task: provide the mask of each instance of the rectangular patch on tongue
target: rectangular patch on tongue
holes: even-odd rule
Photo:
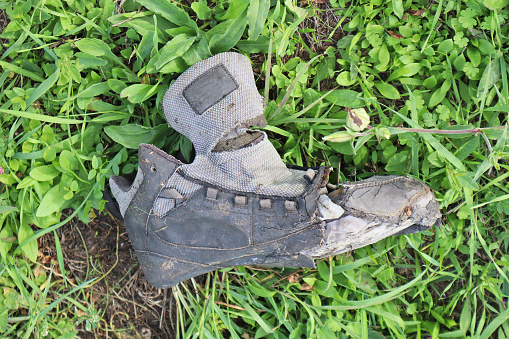
[[[183,92],[183,96],[194,111],[200,115],[219,102],[228,95],[239,87],[235,80],[223,64],[219,64],[219,65],[207,71],[194,80],[191,84],[186,87]]]

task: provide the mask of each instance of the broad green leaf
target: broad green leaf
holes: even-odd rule
[[[36,182],[37,181],[29,176],[25,176],[22,181],[16,186],[16,189],[20,190],[20,189],[32,186],[36,183]]]
[[[441,89],[437,89],[432,95],[428,104],[428,105],[430,108],[435,106],[441,103],[444,99],[447,93],[446,91],[441,91]]]
[[[60,69],[56,68],[58,69],[54,72],[35,89],[27,100],[26,103],[27,108],[29,106],[45,93],[55,84],[58,79],[60,75]]]
[[[53,165],[47,165],[43,166],[38,166],[31,170],[29,176],[38,181],[46,181],[51,180],[59,175],[61,172],[56,169]]]
[[[189,66],[183,59],[182,57],[179,57],[171,61],[161,68],[159,72],[162,74],[175,73],[181,73],[185,71]]]
[[[490,60],[490,61],[484,70],[483,74],[479,82],[477,93],[477,98],[480,98],[486,95],[491,88],[499,81],[501,76],[500,67],[500,63],[499,58],[495,58]]]
[[[94,169],[98,167],[99,167],[99,161],[96,155],[94,155],[92,159],[92,166]]]
[[[478,39],[480,40],[476,41],[478,44],[478,46],[477,46],[482,54],[489,55],[493,55],[497,53],[497,51],[491,42],[487,40],[483,39]]]
[[[75,46],[81,51],[88,54],[96,57],[103,56],[112,56],[113,54],[109,46],[103,41],[98,39],[90,38],[84,38],[75,42],[74,41]]]
[[[68,171],[72,171],[77,169],[79,165],[79,162],[71,152],[67,150],[63,150],[60,155],[59,158],[59,163],[62,168]]]
[[[308,15],[308,11],[304,8],[300,7],[292,0],[285,0],[284,3],[286,7],[298,17],[303,17]]]
[[[107,65],[108,61],[89,55],[85,53],[78,53],[84,56],[82,56],[78,57],[78,63],[83,66],[93,68],[102,67]]]
[[[509,6],[509,0],[484,0],[483,3],[485,6],[491,10],[501,9],[507,6]]]
[[[346,86],[345,87],[353,85],[356,82],[357,78],[352,79],[351,74],[352,73],[348,71],[344,71],[340,73],[336,79],[337,83],[342,86]]]
[[[437,80],[435,76],[433,75],[431,75],[424,80],[423,85],[424,86],[429,89],[434,88],[437,84]]]
[[[3,260],[7,260],[7,255],[13,244],[10,240],[13,239],[13,233],[10,227],[4,227],[0,232],[0,238],[8,240],[9,241],[0,241],[0,256]]]
[[[191,4],[191,7],[193,10],[197,15],[200,20],[206,20],[211,18],[211,9],[207,6],[207,2],[204,0],[198,0],[200,1],[196,1]]]
[[[447,40],[443,40],[439,45],[437,51],[446,54],[450,53],[453,49],[454,48],[454,44],[452,39],[445,39]]]
[[[483,174],[492,167],[492,165],[487,156],[486,158],[478,167],[475,175],[473,179],[473,180],[477,181],[481,176]]]
[[[384,42],[380,48],[378,56],[379,63],[376,67],[377,69],[381,71],[385,71],[386,70],[390,60],[390,54],[388,50],[387,46]]]
[[[140,84],[136,84],[125,88],[121,91],[120,96],[122,98],[127,98],[132,103],[139,103],[145,101],[153,95],[159,90],[160,86],[156,85]]]
[[[49,190],[44,196],[40,203],[38,208],[36,212],[36,217],[43,217],[48,216],[53,213],[60,211],[63,206],[64,206],[66,202],[63,198],[64,192],[61,191],[59,185],[56,185]],[[23,241],[21,239],[20,243]]]
[[[428,104],[429,107],[433,107],[439,104],[443,101],[451,86],[451,81],[450,79],[446,79],[440,88],[433,93]]]
[[[467,172],[460,171],[456,172],[454,177],[458,182],[461,187],[467,188],[473,190],[477,190],[479,189],[479,185],[473,180],[474,174],[473,172]]]
[[[160,15],[169,21],[179,26],[189,27],[193,29],[197,32],[199,31],[197,24],[189,16],[184,10],[178,7],[170,1],[164,0],[138,0],[137,2],[146,8],[155,13]]]
[[[464,55],[462,54],[455,59],[453,63],[457,71],[463,71],[466,61],[466,59]]]
[[[410,63],[398,69],[391,74],[387,80],[387,82],[391,81],[398,78],[402,76],[406,77],[410,77],[414,75],[419,72],[422,67],[422,65],[418,63]]]
[[[356,133],[350,133],[347,131],[338,131],[333,133],[322,138],[323,141],[329,141],[333,143],[342,143],[350,140],[356,137]]]
[[[226,11],[220,15],[216,15],[215,19],[219,21],[224,21],[230,19],[235,19],[245,13],[245,11],[249,4],[249,0],[231,0],[233,1],[228,1],[228,7]]]
[[[358,148],[354,148],[354,152],[355,152],[353,157],[354,163],[357,168],[363,168],[366,164],[369,155],[368,150],[366,146],[362,145],[362,146]],[[372,135],[368,136],[364,136],[367,137],[371,137]]]
[[[225,31],[217,34],[211,37],[209,43],[209,47],[212,54],[216,54],[228,51],[235,46],[240,39],[242,35],[247,24],[247,18],[245,14],[241,14],[237,19],[233,20],[225,21],[230,23],[228,27]]]
[[[270,6],[270,0],[254,0],[249,2],[249,5],[247,13],[248,23],[249,27],[248,32],[249,40],[256,40],[259,36],[264,26]]]
[[[241,40],[237,43],[235,47],[242,51],[244,51],[250,53],[268,53],[269,46],[270,42],[269,38],[263,35],[259,35],[259,37],[255,40]]]
[[[16,211],[18,210],[17,207],[13,206],[6,206],[0,205],[0,214],[12,212],[12,211]]]
[[[313,292],[325,297],[331,298],[335,297],[338,293],[336,289],[332,284],[328,284],[328,283],[322,280],[318,280],[314,283],[313,288]]]
[[[19,182],[17,181],[20,179],[16,180],[14,173],[11,172],[10,174],[0,174],[0,183],[2,183],[8,185],[12,185]]]
[[[403,17],[404,9],[402,0],[392,0],[392,5],[394,14],[400,19]]]
[[[123,126],[108,126],[103,129],[111,139],[127,148],[137,149],[141,143],[147,143],[151,144],[156,142],[164,135],[169,133],[169,128],[165,123],[153,128],[146,127],[135,124],[128,124]]]
[[[403,151],[398,153],[397,153],[390,157],[388,163],[385,168],[387,172],[405,172],[408,166],[409,158],[409,152],[407,151]]]
[[[92,98],[99,95],[104,94],[109,91],[110,87],[109,88],[108,82],[100,82],[89,86],[85,89],[77,94],[76,96],[72,97],[73,99],[78,98]]]
[[[182,55],[182,59],[184,60],[187,65],[192,65],[209,57],[212,56],[208,44],[207,40],[203,37],[202,37],[197,41]]]
[[[164,31],[165,30],[155,26],[163,19],[159,17],[160,20],[156,22],[151,18],[140,18],[132,20],[126,22],[126,26],[131,28],[135,30],[139,34],[143,37],[148,36],[147,39],[150,39],[152,42],[163,43],[167,40],[162,38],[165,37]],[[194,32],[194,30],[190,28],[191,31]],[[154,18],[157,15],[153,14]],[[167,28],[172,28],[172,25]],[[152,47],[155,45],[152,43]],[[157,35],[154,34],[157,33]]]
[[[112,52],[109,46],[103,41],[98,39],[90,38],[84,38],[79,40],[74,43],[79,50],[83,52],[92,56],[99,57],[105,57],[115,62],[125,68],[127,68],[120,59],[114,54]]]
[[[149,31],[151,32],[147,32],[147,34],[143,35],[142,39],[139,45],[138,44],[137,52],[138,58],[144,59],[149,56],[154,48],[154,40],[153,42],[154,35],[154,31]]]
[[[196,37],[191,37],[186,34],[180,34],[168,42],[159,52],[160,56],[156,64],[156,69],[161,69],[165,65],[171,61],[177,58],[182,56],[191,46],[196,39]]]
[[[251,292],[258,296],[266,298],[267,297],[271,297],[275,295],[276,293],[277,292],[273,290],[271,291],[255,285],[249,285],[248,287]]]
[[[473,46],[471,46],[469,45],[467,49],[467,54],[469,58],[473,65],[477,67],[481,63],[482,59],[481,53],[480,53],[478,49]]]
[[[462,144],[456,152],[455,155],[459,160],[463,160],[465,159],[476,150],[479,146],[479,136],[474,136],[474,137]]]
[[[368,329],[368,335],[367,339],[385,339],[385,336],[371,329]],[[393,315],[386,312],[383,313],[385,313],[383,316],[390,319],[390,316],[394,316]],[[373,309],[366,309],[366,310],[374,313],[378,313],[377,312],[372,310]],[[403,320],[400,318],[399,318],[403,324],[404,324]],[[380,310],[379,312],[381,312]],[[403,327],[404,329],[404,326]]]
[[[21,248],[23,252],[28,259],[33,262],[37,261],[38,248],[36,239],[27,243]],[[18,231],[18,239],[20,243],[32,236],[34,232],[26,222],[22,222]]]
[[[116,79],[109,79],[108,78],[107,83],[110,89],[111,90],[117,93],[119,93],[127,87],[127,85],[123,81]]]
[[[340,106],[353,108],[357,108],[365,106],[365,101],[361,99],[362,95],[358,92],[351,90],[344,89],[340,90],[334,90],[324,99],[336,105]]]
[[[352,144],[348,142],[344,142],[342,143],[328,143],[329,146],[335,151],[340,154],[347,155],[352,155],[354,154],[354,150]]]
[[[400,98],[400,95],[397,89],[393,86],[389,84],[381,82],[375,82],[375,86],[383,96],[389,99],[395,100]]]

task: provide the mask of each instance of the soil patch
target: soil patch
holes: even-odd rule
[[[0,9],[0,34],[2,33],[4,29],[9,23],[10,22],[8,17],[4,9]]]
[[[77,326],[79,338],[105,338],[109,337],[134,338],[153,338],[174,339],[175,330],[168,314],[169,304],[173,302],[171,289],[155,289],[148,284],[137,262],[135,253],[129,240],[125,225],[107,214],[102,214],[86,225],[75,218],[57,230],[57,234],[60,240],[67,278],[73,286],[96,277],[92,287],[87,287],[72,297],[87,307],[93,307],[102,319],[92,332],[86,331],[84,322]],[[40,238],[40,262],[44,263],[57,258],[54,235],[50,233]]]

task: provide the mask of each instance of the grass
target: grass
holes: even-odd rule
[[[382,337],[505,338],[509,336],[509,230],[509,176],[507,127],[509,109],[507,1],[480,0],[431,2],[412,0],[283,2],[273,1],[201,1],[195,2],[81,0],[74,1],[0,1],[1,49],[0,56],[0,253],[0,336],[42,337],[51,338],[140,335],[143,330],[125,321],[120,328],[107,318],[111,301],[124,299],[125,289],[108,278],[127,279],[138,269],[132,261],[118,277],[114,270],[123,260],[102,262],[87,247],[93,234],[83,238],[87,254],[80,267],[71,265],[68,243],[61,235],[77,220],[91,226],[105,209],[101,193],[110,174],[131,174],[137,167],[137,147],[141,141],[152,143],[170,153],[191,154],[191,143],[168,127],[161,110],[162,95],[177,76],[193,64],[219,52],[234,50],[251,57],[260,94],[265,93],[269,136],[286,163],[308,166],[332,165],[331,182],[361,179],[377,174],[413,175],[433,187],[444,214],[443,227],[417,234],[389,238],[353,252],[319,261],[316,270],[240,267],[225,269],[192,279],[166,292],[163,302],[151,304],[148,298],[131,301],[162,324],[160,317],[170,320],[166,336],[188,338],[378,338]],[[54,253],[51,261],[45,263],[41,244],[51,237]],[[348,117],[352,110],[369,122],[369,126],[354,127]],[[154,312],[166,306],[168,298],[173,301],[165,314]],[[96,298],[99,284],[105,294]]]

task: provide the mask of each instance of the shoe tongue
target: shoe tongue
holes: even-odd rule
[[[263,114],[263,98],[258,94],[249,58],[237,53],[228,52],[219,54],[195,64],[185,72],[170,86],[163,99],[163,110],[167,121],[173,128],[190,139],[194,146],[197,154],[205,154],[211,151],[219,140],[233,130],[251,127],[255,122],[259,125],[266,124]]]
[[[256,144],[235,150],[218,152],[211,152],[208,156],[198,155],[192,164],[182,166],[181,171],[186,175],[191,177],[225,189],[241,192],[246,192],[277,196],[292,197],[299,196],[305,192],[309,185],[308,181],[304,177],[305,171],[289,169],[285,166],[276,150],[263,132],[263,139]]]

